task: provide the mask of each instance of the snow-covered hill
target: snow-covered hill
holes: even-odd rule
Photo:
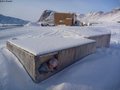
[[[91,12],[87,14],[78,14],[78,19],[83,22],[83,21],[86,22],[116,22],[120,21],[120,8],[116,8],[118,9],[113,9],[112,11],[106,12],[101,11],[97,12]]]
[[[17,25],[23,25],[28,23],[29,22],[21,19],[20,19],[8,16],[7,16],[0,14],[0,24],[2,24],[6,25],[4,24],[8,25],[12,24]]]

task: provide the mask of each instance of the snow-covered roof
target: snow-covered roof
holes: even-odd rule
[[[89,43],[96,42],[93,40],[91,40],[83,38],[69,38],[71,37],[67,38],[58,37],[52,36],[54,37],[49,37],[33,38],[28,38],[20,39],[12,40],[8,41],[15,45],[25,50],[30,52],[31,53],[35,55],[40,55],[48,53],[53,52],[60,50],[74,47]]]

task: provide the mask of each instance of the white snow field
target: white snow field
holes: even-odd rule
[[[94,26],[80,27],[68,27],[64,26],[50,27],[27,26],[20,28],[8,29],[4,30],[0,30],[0,90],[120,90],[120,24],[118,23],[102,23],[104,24],[99,24]],[[76,38],[80,38],[79,34],[79,30],[88,30],[88,34],[89,33],[89,29],[92,30],[100,32],[111,32],[112,36],[111,35],[111,40],[110,47],[108,48],[102,48],[98,49],[95,53],[90,55],[75,63],[58,73],[47,79],[38,84],[34,83],[25,70],[22,65],[16,57],[10,52],[6,49],[6,41],[12,39],[23,39],[33,37],[31,38],[38,37],[36,38],[56,36],[65,38],[69,37]],[[73,28],[78,28],[74,30]]]

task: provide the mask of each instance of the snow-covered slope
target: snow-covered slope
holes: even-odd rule
[[[91,12],[87,14],[80,14],[79,13],[78,18],[80,21],[91,22],[116,22],[120,21],[120,8],[116,8],[118,9],[113,9],[112,11],[108,12],[98,11],[100,12]]]
[[[38,21],[38,22],[43,21],[47,18],[56,11],[49,10],[45,10],[42,14],[39,20]]]
[[[45,10],[42,14],[39,20],[38,19],[38,23],[42,22],[44,24],[55,24],[53,23],[54,21],[54,15],[55,11],[49,10]]]
[[[29,22],[21,19],[20,19],[8,16],[3,16],[5,15],[0,14],[0,24],[8,24],[6,25],[10,24],[8,25],[12,24],[16,25],[15,24],[23,25],[28,23]]]

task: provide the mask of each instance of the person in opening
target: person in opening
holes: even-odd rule
[[[57,69],[58,64],[58,60],[57,59],[53,57],[53,58],[48,61],[48,67],[51,72]]]

